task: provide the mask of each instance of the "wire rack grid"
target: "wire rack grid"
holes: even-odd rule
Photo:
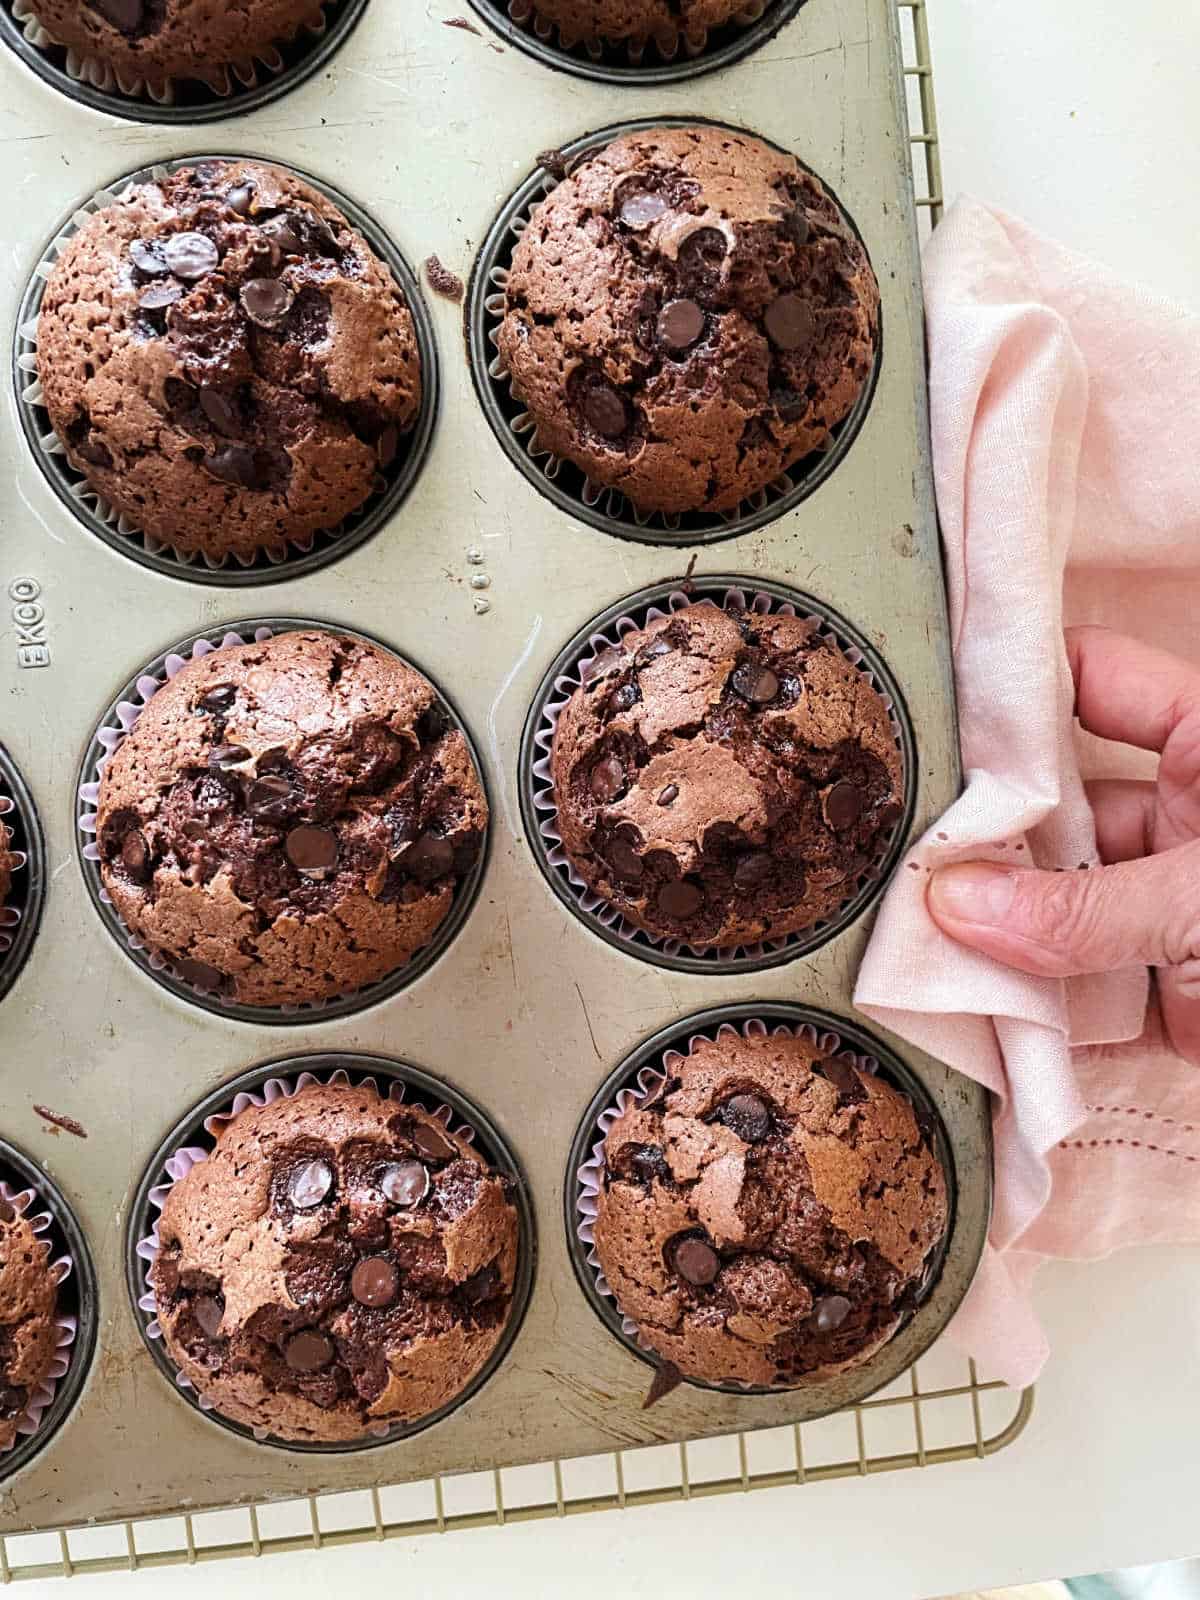
[[[1020,1392],[979,1376],[975,1362],[956,1356],[943,1340],[896,1383],[853,1408],[813,1422],[668,1445],[647,1446],[581,1459],[565,1459],[359,1491],[84,1527],[58,1526],[33,1534],[0,1536],[0,1583],[159,1568],[453,1532],[852,1478],[985,1458],[1007,1447],[1022,1433],[1033,1411],[1033,1388]],[[939,222],[944,204],[926,0],[898,0],[916,206],[925,233]]]

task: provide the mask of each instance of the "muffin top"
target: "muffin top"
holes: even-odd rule
[[[242,1111],[219,1132],[215,1151],[169,1190],[159,1225],[160,1250],[149,1273],[167,1351],[198,1392],[226,1417],[285,1439],[333,1441],[364,1437],[374,1426],[413,1421],[439,1409],[460,1394],[491,1356],[509,1316],[518,1252],[518,1217],[506,1184],[463,1139],[422,1108],[381,1097],[372,1086],[310,1084],[290,1097]]]
[[[34,1392],[48,1375],[57,1349],[55,1314],[57,1299],[57,1277],[49,1270],[50,1244],[35,1232],[26,1217],[6,1201],[0,1200],[0,1450],[11,1448],[17,1436],[17,1427]]]
[[[620,1115],[604,1141],[605,1170],[595,1225],[596,1256],[622,1313],[636,1324],[644,1342],[688,1378],[763,1386],[788,1385],[859,1365],[886,1341],[918,1300],[928,1258],[947,1226],[947,1183],[930,1138],[907,1098],[842,1055],[829,1057],[805,1039],[784,1034],[745,1037],[726,1026],[714,1040],[698,1039],[687,1057],[668,1056],[669,1080],[651,1102]]]
[[[670,0],[531,0],[531,8],[538,18],[555,26],[561,46],[568,49],[579,43],[622,43],[638,48],[653,40],[667,54],[675,52],[682,34],[694,48],[703,48],[709,30],[728,24],[737,13],[747,10],[746,0]]]
[[[211,161],[136,186],[85,220],[63,249],[46,284],[38,325],[38,370],[47,410],[71,465],[138,530],[182,553],[201,553],[212,560],[286,554],[288,547],[335,528],[367,499],[419,414],[421,377],[414,326],[404,296],[389,272],[331,202],[297,177],[261,163]]]
[[[577,465],[594,484],[621,490],[639,510],[671,513],[729,511],[773,481],[792,463],[831,444],[831,429],[845,417],[871,374],[878,320],[879,292],[863,246],[821,184],[787,154],[721,126],[650,129],[623,136],[580,164],[537,208],[513,252],[497,345],[514,393],[535,420],[538,444]]]
[[[362,640],[321,632],[290,632],[256,643],[223,648],[189,663],[155,694],[102,771],[96,816],[101,878],[126,928],[169,959],[179,976],[198,989],[265,1006],[325,999],[380,980],[429,942],[450,909],[458,884],[477,861],[488,816],[486,800],[465,739],[451,723],[430,682],[389,652]]]
[[[637,928],[699,948],[745,945],[803,930],[834,913],[855,891],[904,808],[901,761],[885,702],[861,672],[811,623],[795,617],[726,610],[703,600],[624,636],[619,647],[601,654],[557,718],[550,770],[562,842],[578,875]]]
[[[236,5],[214,5],[211,0],[27,0],[27,6],[56,44],[112,66],[120,84],[131,91],[139,79],[161,93],[175,79],[198,79],[221,95],[232,87],[229,68],[276,57],[277,46],[291,40],[303,26],[320,27],[328,0],[242,0]]]

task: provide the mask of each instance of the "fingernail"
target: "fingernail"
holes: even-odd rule
[[[937,920],[989,925],[1003,922],[1013,902],[1016,886],[1014,873],[1007,869],[979,863],[969,863],[947,867],[934,873],[929,884],[928,899],[931,911]]]

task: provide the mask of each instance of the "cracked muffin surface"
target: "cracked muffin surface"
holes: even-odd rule
[[[493,1353],[511,1313],[520,1228],[508,1181],[438,1118],[419,1106],[382,1097],[371,1085],[309,1084],[290,1096],[241,1111],[220,1130],[215,1150],[170,1189],[159,1221],[159,1251],[149,1274],[167,1352],[201,1395],[226,1417],[288,1440],[354,1440],[390,1423],[416,1421],[450,1402],[465,1389]]]
[[[278,46],[291,41],[302,28],[322,29],[328,0],[234,0],[219,5],[210,0],[27,0],[27,5],[55,44],[109,65],[123,84],[141,79],[161,93],[176,79],[201,80],[219,94],[227,94],[232,86],[230,68],[248,68],[257,60],[273,60]]]
[[[555,26],[561,46],[569,49],[578,44],[624,44],[638,48],[653,40],[668,54],[677,50],[682,35],[695,47],[702,48],[709,31],[725,25],[747,9],[746,0],[534,0],[531,9],[538,18]]]
[[[489,813],[469,748],[428,680],[389,652],[362,640],[321,632],[289,632],[255,643],[222,648],[189,663],[154,694],[101,773],[96,826],[101,878],[124,925],[194,987],[252,1005],[328,1000],[384,978],[432,940],[479,855]]]
[[[550,761],[558,829],[571,863],[584,882],[637,928],[699,948],[732,948],[801,931],[830,916],[854,893],[904,809],[902,763],[885,702],[860,671],[812,623],[795,617],[725,609],[702,600],[623,636],[620,646],[597,657],[557,719]]]
[[[0,1199],[0,1451],[10,1448],[16,1440],[18,1426],[30,1399],[48,1375],[57,1350],[55,1315],[57,1300],[57,1280],[50,1270],[50,1244],[34,1232],[30,1222],[9,1203]]]
[[[419,415],[421,376],[414,324],[402,292],[389,271],[330,201],[296,177],[263,163],[213,161],[139,185],[86,219],[60,253],[46,284],[38,324],[38,371],[46,407],[69,462],[135,529],[182,553],[250,561],[263,551],[278,558],[338,525],[369,498]]]
[[[863,246],[819,181],[790,157],[753,138],[719,127],[655,128],[623,136],[579,164],[535,210],[512,254],[497,345],[515,395],[535,422],[539,445],[576,465],[596,485],[619,490],[642,512],[728,512],[766,487],[793,463],[832,444],[831,430],[845,417],[871,376],[878,327],[879,291]]]
[[[619,1116],[604,1140],[604,1172],[595,1225],[595,1253],[617,1304],[651,1348],[688,1378],[784,1387],[858,1366],[884,1345],[917,1302],[928,1266],[947,1226],[947,1186],[929,1129],[904,1095],[841,1055],[831,1057],[803,1038],[785,1034],[745,1036],[725,1026],[714,1039],[699,1038],[688,1056],[667,1056],[668,1078],[659,1095]]]

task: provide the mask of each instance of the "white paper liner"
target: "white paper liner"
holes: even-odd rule
[[[615,1122],[629,1109],[646,1104],[701,1041],[714,1042],[724,1037],[737,1037],[740,1031],[730,1023],[721,1023],[714,1031],[702,1029],[688,1038],[686,1051],[667,1049],[662,1056],[663,1069],[648,1065],[639,1070],[633,1087],[627,1086],[618,1091],[615,1101],[595,1118],[597,1136],[590,1158],[576,1170],[576,1236],[586,1249],[585,1261],[592,1272],[597,1293],[615,1302],[615,1297],[603,1274],[594,1246],[594,1227],[598,1209],[597,1198],[603,1185],[605,1168],[604,1141]],[[872,1077],[880,1071],[876,1057],[850,1051],[836,1032],[819,1033],[811,1024],[792,1026],[751,1018],[741,1025],[741,1037],[796,1037],[816,1046],[823,1058],[838,1057]],[[621,1327],[624,1335],[657,1360],[663,1359],[633,1320],[621,1313]],[[733,1381],[719,1385],[753,1392],[757,1386]]]
[[[664,601],[639,610],[642,621],[626,614],[593,635],[569,671],[556,677],[552,693],[544,702],[533,743],[542,755],[532,763],[534,807],[539,814],[538,827],[550,866],[566,878],[583,914],[629,943],[645,943],[669,956],[682,955],[726,966],[758,960],[803,943],[807,948],[814,934],[839,926],[842,912],[777,939],[730,947],[694,947],[629,924],[619,909],[595,893],[578,874],[565,851],[558,826],[551,770],[553,739],[560,714],[583,681],[587,667],[607,650],[617,647],[627,634],[645,629],[648,623],[707,600],[727,610],[744,610],[761,615],[799,616],[816,627],[864,677],[885,703],[901,763],[901,793],[905,794],[908,782],[901,727],[893,700],[873,674],[864,654],[850,640],[842,638],[833,624],[819,615],[800,613],[793,604],[766,593],[729,588],[722,597],[673,591]],[[851,905],[871,882],[880,882],[885,863],[895,841],[899,821],[881,835],[873,865],[862,873],[844,906]]]
[[[214,72],[213,76],[186,80],[161,79],[156,81],[140,75],[124,73],[103,59],[60,45],[42,25],[24,0],[12,0],[12,14],[29,44],[40,51],[65,49],[65,72],[71,79],[107,94],[118,94],[126,98],[148,100],[160,106],[174,106],[177,80],[201,83],[219,100],[259,86],[263,73],[272,78],[284,72],[288,65],[277,46],[271,46]],[[323,10],[319,22],[301,22],[277,43],[290,46],[303,34],[315,45],[326,35],[328,19]],[[325,7],[337,4],[341,0],[320,0]]]
[[[6,902],[0,906],[0,959],[11,949],[16,936],[15,931],[22,919],[21,908]],[[10,869],[14,874],[27,866],[28,858],[25,852],[9,848],[7,852]],[[4,825],[4,819],[16,810],[15,804],[9,796],[0,791],[0,825]],[[0,834],[0,848],[4,847],[5,841],[4,836]]]
[[[37,450],[56,461],[50,469],[65,485],[69,496],[83,511],[130,541],[139,541],[148,556],[173,560],[186,569],[198,564],[213,573],[234,567],[249,570],[265,561],[277,568],[298,556],[310,556],[319,541],[332,547],[353,531],[409,460],[409,448],[420,430],[420,412],[411,429],[401,437],[397,453],[386,472],[377,471],[368,496],[336,526],[313,533],[292,536],[279,545],[263,546],[251,553],[237,552],[215,557],[207,552],[182,550],[141,530],[128,516],[117,511],[67,460],[65,447],[53,427],[36,430]],[[75,211],[64,229],[50,243],[30,277],[44,285],[37,291],[35,312],[17,327],[18,338],[26,346],[16,356],[16,385],[21,403],[33,411],[46,406],[37,363],[38,327],[44,286],[66,244],[91,215],[120,201],[131,189],[147,181],[160,181],[189,162],[187,157],[170,163],[156,163],[120,181],[117,187],[97,191]],[[408,292],[396,278],[389,261],[379,257],[409,305]],[[195,157],[205,161],[252,159],[231,156]],[[379,254],[370,238],[365,241],[373,254]],[[422,371],[422,383],[428,383],[431,374]]]
[[[56,1352],[46,1375],[29,1397],[25,1411],[17,1424],[17,1431],[13,1443],[0,1450],[0,1459],[15,1447],[19,1438],[32,1436],[38,1431],[44,1415],[52,1404],[59,1382],[69,1370],[72,1348],[77,1334],[77,1320],[74,1316],[56,1313],[54,1323],[56,1330]],[[34,1188],[16,1189],[6,1181],[0,1180],[0,1196],[28,1221],[35,1235],[46,1236],[55,1226],[55,1219],[49,1210],[31,1212],[32,1207],[44,1204]],[[49,1269],[58,1284],[62,1284],[74,1270],[74,1258],[65,1251],[49,1262]],[[52,1247],[56,1241],[51,1237],[49,1241]]]
[[[237,1092],[228,1110],[204,1118],[204,1129],[215,1141],[226,1126],[249,1107],[272,1104],[311,1085],[372,1087],[384,1098],[399,1104],[404,1102],[407,1086],[401,1079],[387,1078],[383,1089],[373,1074],[351,1075],[341,1067],[322,1077],[303,1071],[297,1076],[268,1078],[258,1090]],[[149,1281],[149,1271],[159,1252],[159,1223],[156,1219],[150,1232],[137,1241],[136,1254],[144,1264],[142,1291],[136,1305],[146,1318],[144,1332],[149,1339],[161,1342],[163,1335],[157,1320],[157,1303]],[[172,1187],[197,1165],[209,1158],[210,1151],[201,1146],[181,1146],[165,1160],[164,1169],[171,1181],[157,1185],[148,1192],[149,1204],[160,1216]],[[468,1123],[452,1126],[453,1110],[445,1102],[431,1108],[417,1101],[421,1109],[429,1110],[446,1128],[468,1143],[474,1143],[477,1131]],[[382,1443],[412,1424],[376,1422],[367,1429]],[[196,1393],[192,1381],[176,1369],[176,1384],[182,1389]],[[204,1396],[196,1394],[196,1403],[202,1411],[220,1410]],[[256,1428],[250,1430],[259,1442],[272,1436],[268,1429]]]
[[[623,55],[631,68],[645,63],[648,49],[664,65],[671,65],[682,52],[687,59],[696,59],[709,47],[708,29],[700,28],[689,31],[682,28],[671,38],[653,38],[645,42],[634,41],[565,40],[555,22],[539,14],[535,0],[507,0],[506,11],[514,25],[532,33],[539,41],[569,56],[583,50],[594,63],[601,63],[607,55]],[[725,28],[743,28],[751,26],[760,20],[768,8],[769,0],[751,0],[728,20]]]

